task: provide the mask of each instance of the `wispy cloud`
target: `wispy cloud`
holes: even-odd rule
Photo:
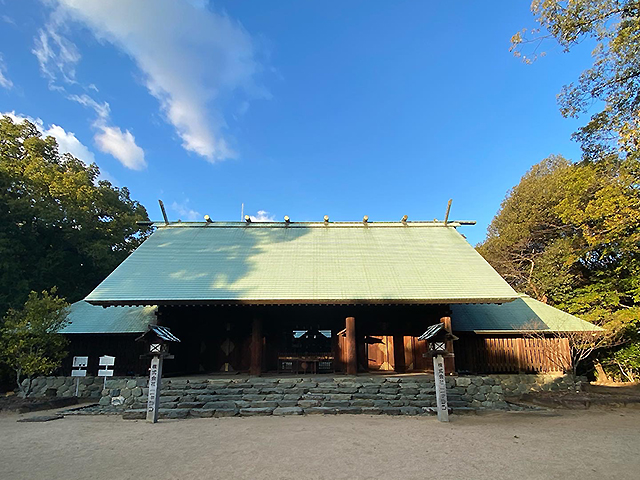
[[[13,82],[6,76],[6,66],[4,62],[2,54],[0,52],[0,87],[4,88],[9,89],[13,86]]]
[[[86,163],[95,163],[95,157],[88,147],[78,140],[74,133],[66,131],[63,127],[53,124],[46,128],[44,126],[44,122],[39,118],[35,118],[24,115],[18,114],[14,111],[1,113],[0,115],[8,116],[16,123],[22,123],[25,119],[34,124],[42,134],[44,136],[50,136],[56,139],[58,144],[60,153],[68,153],[81,160]]]
[[[119,127],[110,125],[110,106],[107,102],[100,103],[85,93],[81,95],[69,95],[67,98],[80,104],[92,110],[96,113],[96,120],[92,123],[97,132],[94,137],[96,144],[101,151],[111,155],[127,168],[138,171],[143,170],[147,167],[144,150],[136,144],[134,135],[128,130],[122,131]]]
[[[269,212],[263,210],[259,210],[256,215],[250,215],[251,221],[256,222],[274,222],[275,220],[275,216],[270,214]]]
[[[94,111],[97,117],[91,124],[95,130],[94,140],[100,151],[111,155],[127,168],[134,170],[144,170],[147,165],[145,158],[144,150],[136,144],[134,135],[128,130],[123,131],[120,127],[113,125],[110,118],[110,105],[106,102],[100,102],[85,93],[79,94],[68,93],[69,87],[79,85],[76,79],[76,65],[81,61],[81,55],[77,46],[64,35],[67,30],[68,15],[64,10],[58,9],[53,12],[46,26],[38,31],[38,36],[34,39],[35,46],[32,51],[38,60],[42,74],[48,79],[50,89],[60,91],[66,98]],[[97,86],[90,84],[82,89],[98,92]]]
[[[81,59],[81,55],[76,45],[65,37],[61,32],[64,27],[64,17],[63,12],[54,12],[46,26],[39,30],[38,34],[34,41],[35,45],[32,52],[38,60],[41,72],[49,81],[49,87],[53,89],[63,89],[55,83],[60,76],[67,83],[76,83],[76,66]]]
[[[243,27],[225,14],[217,13],[207,8],[207,2],[200,0],[185,2],[169,0],[58,0],[49,25],[63,26],[70,18],[87,26],[99,40],[113,44],[132,58],[144,75],[144,82],[150,94],[157,98],[165,118],[175,127],[185,149],[204,157],[211,162],[237,156],[224,132],[227,125],[220,105],[228,99],[240,97],[241,102],[256,98],[268,98],[269,94],[255,82],[255,78],[262,68],[256,58],[256,47],[253,40]],[[48,27],[40,32],[45,36],[37,44],[36,54],[44,67],[43,72],[57,71],[73,82],[75,75],[74,67],[80,55]],[[246,111],[248,105],[243,103],[239,109]]]
[[[202,215],[197,211],[189,207],[189,199],[185,199],[182,203],[173,202],[171,208],[179,215],[181,220],[192,221],[196,221],[202,218]]]

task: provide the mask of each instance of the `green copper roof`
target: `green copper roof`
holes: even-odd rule
[[[291,223],[214,223],[172,224],[158,228],[147,240],[86,298],[89,303],[127,305],[226,301],[291,303],[408,302],[433,303],[504,302],[517,298],[517,294],[452,226],[434,223],[399,223]]]
[[[477,333],[506,332],[513,332],[521,330],[577,331],[599,331],[601,328],[551,306],[538,301],[526,295],[522,295],[518,300],[500,305],[452,305],[452,327],[454,331],[473,331]]]
[[[151,306],[143,307],[110,307],[106,308],[91,305],[84,301],[79,301],[69,307],[68,321],[72,322],[59,332],[65,334],[92,334],[101,333],[105,334],[118,333],[137,333],[147,331],[147,327],[155,318],[155,307]]]

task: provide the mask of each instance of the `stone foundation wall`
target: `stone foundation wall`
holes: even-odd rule
[[[309,377],[292,378],[288,377],[237,377],[202,379],[163,379],[160,401],[160,415],[171,418],[247,415],[327,414],[350,413],[414,415],[434,412],[436,404],[434,378],[430,375],[403,376]],[[579,390],[586,379],[559,375],[489,375],[485,376],[453,376],[447,378],[449,406],[455,411],[474,409],[518,409],[506,400],[528,392],[542,391]],[[129,410],[129,417],[143,418],[147,395],[146,379],[112,379],[102,393],[99,404],[112,411]]]
[[[104,377],[86,376],[88,377],[79,377],[78,398],[90,398],[98,400],[107,395],[111,390],[115,389],[126,388],[126,385],[135,382],[135,386],[140,385],[146,388],[148,380],[146,378],[128,379],[116,378],[106,378],[107,390],[104,389]],[[32,388],[29,397],[45,397],[49,396],[62,397],[71,397],[75,396],[76,388],[76,377],[51,376],[53,377],[39,377],[32,380]],[[26,385],[25,380],[22,384]]]

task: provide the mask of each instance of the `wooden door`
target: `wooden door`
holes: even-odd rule
[[[366,339],[368,363],[368,368],[371,370],[379,370],[388,371],[394,369],[393,336],[367,336]]]

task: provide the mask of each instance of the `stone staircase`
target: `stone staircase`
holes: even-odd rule
[[[163,418],[208,417],[268,415],[337,414],[341,413],[356,414],[420,415],[435,413],[435,388],[433,375],[384,376],[341,377],[325,376],[301,377],[238,377],[198,379],[163,379],[159,415]],[[447,378],[449,407],[466,411],[469,403],[460,397],[465,393],[464,388],[458,387],[454,378]],[[146,396],[139,396],[129,409],[122,414],[124,418],[145,418]]]

